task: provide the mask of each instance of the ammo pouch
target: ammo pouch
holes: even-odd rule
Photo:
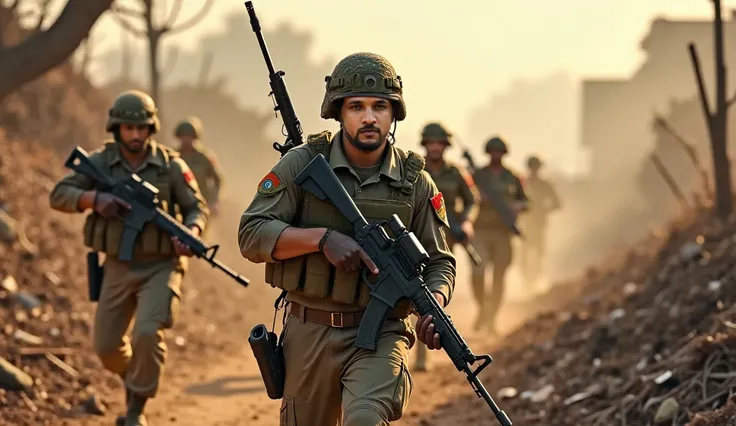
[[[104,274],[103,268],[99,261],[99,253],[96,251],[92,251],[87,254],[88,287],[89,297],[90,301],[95,302],[99,301]]]

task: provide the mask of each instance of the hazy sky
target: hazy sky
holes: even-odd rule
[[[569,72],[573,77],[626,75],[636,69],[642,58],[638,46],[652,18],[658,15],[674,18],[712,16],[711,0],[618,0],[612,1],[570,0],[374,0],[369,2],[352,0],[255,0],[254,5],[263,26],[274,26],[280,21],[288,21],[315,34],[315,47],[311,55],[318,59],[327,56],[338,58],[357,51],[372,51],[386,56],[395,66],[405,83],[405,96],[408,107],[408,118],[402,128],[415,138],[421,124],[430,119],[440,118],[462,136],[467,126],[467,114],[474,107],[486,101],[490,94],[501,91],[515,79],[540,77],[559,71]],[[217,32],[221,17],[234,10],[244,10],[243,1],[216,0],[216,4],[208,17],[197,28],[165,40],[191,49],[198,37],[205,33]],[[95,33],[104,33],[104,44],[119,42],[117,25],[106,15],[95,27]],[[180,20],[191,16],[204,0],[186,0]],[[724,1],[724,16],[730,17],[729,7],[736,7],[735,1]],[[286,70],[289,78],[295,78],[299,70]],[[577,141],[564,141],[568,146]],[[129,5],[136,0],[125,0]]]

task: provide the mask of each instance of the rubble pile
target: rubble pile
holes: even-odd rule
[[[581,297],[563,310],[542,315],[506,338],[505,345],[494,349],[494,362],[484,378],[499,403],[517,424],[574,425],[736,425],[736,408],[728,401],[736,388],[736,272],[736,221],[721,225],[707,213],[700,213],[694,221],[677,223],[660,241],[659,250],[651,250],[651,244],[635,248],[618,268],[607,272],[591,272],[581,290]],[[474,398],[455,401],[440,409],[432,418],[431,424],[440,424],[448,418],[470,424],[496,424],[483,402]]]
[[[91,347],[91,329],[93,305],[88,302],[84,282],[86,273],[82,259],[85,252],[80,236],[81,218],[52,212],[48,206],[48,195],[54,181],[67,172],[52,150],[28,143],[8,140],[0,129],[0,180],[0,314],[0,410],[5,424],[63,424],[57,419],[87,412],[100,413],[105,410],[101,397],[111,387],[118,387],[119,379],[102,373]]]

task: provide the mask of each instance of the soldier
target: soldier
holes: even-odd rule
[[[528,173],[525,183],[525,189],[531,201],[528,213],[524,216],[523,227],[525,236],[522,247],[522,254],[521,261],[526,283],[531,286],[536,282],[541,272],[545,255],[547,218],[550,213],[561,208],[561,201],[553,186],[545,179],[540,176],[539,172],[543,165],[542,161],[536,156],[530,156],[527,161]]]
[[[207,203],[212,215],[216,216],[219,211],[219,203],[221,188],[223,182],[222,173],[214,153],[201,142],[203,131],[201,120],[196,117],[189,117],[177,124],[174,133],[180,144],[178,149],[181,157],[191,169],[197,181],[201,192]]]
[[[428,123],[424,128],[421,135],[421,145],[426,149],[426,169],[429,174],[442,194],[445,201],[458,221],[468,240],[472,240],[474,235],[473,222],[477,214],[480,197],[471,175],[462,168],[445,160],[444,155],[447,148],[451,146],[451,134],[440,123]],[[429,371],[430,365],[428,358],[428,351],[425,345],[416,345],[416,359],[413,370],[420,371]],[[456,242],[451,237],[447,236],[448,246],[452,249]],[[482,300],[483,294],[473,294],[477,301]],[[457,201],[462,202],[459,207]]]
[[[266,282],[287,291],[290,315],[284,327],[285,387],[281,410],[281,425],[336,425],[341,419],[345,426],[385,425],[402,417],[412,392],[413,383],[407,365],[409,349],[416,343],[414,329],[409,321],[410,305],[407,299],[388,313],[375,353],[354,347],[358,326],[370,297],[367,285],[360,280],[362,266],[372,274],[378,273],[376,265],[353,239],[353,229],[331,203],[319,200],[294,184],[293,179],[316,155],[323,154],[367,220],[386,219],[395,213],[418,238],[431,258],[423,277],[441,306],[447,306],[454,288],[455,260],[447,247],[443,233],[446,222],[443,198],[427,173],[421,156],[398,149],[392,143],[391,126],[405,118],[406,110],[402,95],[402,80],[384,57],[370,53],[357,53],[344,58],[326,79],[326,92],[321,109],[321,118],[338,120],[341,129],[333,137],[329,132],[308,136],[307,143],[290,150],[260,182],[256,196],[241,218],[239,240],[242,255],[253,262],[266,262]],[[432,349],[442,348],[430,317],[422,317],[416,323],[418,338]]]
[[[136,241],[133,261],[125,262],[117,259],[124,223],[117,218],[131,207],[112,194],[98,190],[86,176],[73,172],[57,183],[50,195],[51,207],[62,212],[76,213],[91,210],[84,228],[84,241],[92,250],[105,253],[104,276],[96,313],[94,331],[94,347],[105,368],[121,376],[126,386],[127,413],[123,421],[125,426],[143,426],[147,424],[143,412],[146,401],[156,395],[166,354],[163,330],[171,327],[178,314],[181,284],[187,263],[185,257],[193,256],[190,249],[174,238],[169,238],[151,223],[146,225]],[[152,137],[160,128],[156,107],[151,97],[139,91],[127,91],[118,96],[109,112],[106,130],[114,135],[114,141],[107,141],[103,147],[91,153],[90,160],[117,180],[127,179],[134,173],[158,188],[162,207],[176,217],[197,236],[203,231],[207,221],[208,211],[191,170],[175,151],[158,144]],[[134,315],[135,319],[130,339],[125,334]]]
[[[477,294],[486,294],[485,275],[488,266],[492,266],[493,272],[493,279],[490,293],[483,300],[479,307],[479,311],[475,323],[475,329],[479,330],[485,326],[492,336],[497,336],[496,319],[504,293],[506,271],[512,261],[511,231],[505,226],[485,194],[481,194],[481,201],[479,214],[475,223],[476,235],[476,247],[482,259],[481,265],[473,268],[472,283],[474,290]],[[493,137],[486,143],[486,153],[490,155],[491,159],[488,165],[477,170],[474,175],[476,183],[482,180],[491,181],[493,186],[507,201],[516,215],[527,209],[527,198],[521,180],[510,170],[503,165],[502,159],[508,152],[506,143],[499,137]]]

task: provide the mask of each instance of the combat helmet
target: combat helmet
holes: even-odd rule
[[[440,140],[445,141],[448,146],[451,145],[450,137],[453,135],[441,124],[436,122],[429,122],[423,129],[421,135],[421,144],[424,145],[426,140]]]
[[[393,105],[394,118],[399,122],[406,117],[406,106],[402,97],[402,80],[388,60],[382,56],[373,53],[363,52],[347,56],[338,63],[330,76],[325,77],[326,85],[326,92],[321,108],[321,118],[340,120],[339,102],[347,97],[362,96],[378,97],[390,100]]]
[[[201,139],[203,132],[203,125],[201,121],[198,117],[190,116],[185,119],[180,121],[176,126],[174,132],[174,136],[178,137],[185,135],[191,136],[197,139]]]
[[[108,112],[108,118],[105,131],[109,132],[113,131],[114,127],[121,124],[147,124],[151,129],[151,134],[157,133],[160,129],[160,122],[157,113],[157,109],[153,100],[149,95],[141,91],[135,90],[130,90],[122,93],[115,99],[112,106]]]
[[[530,155],[527,159],[527,167],[531,169],[540,167],[544,164],[543,163],[540,158],[536,155]]]
[[[507,155],[508,151],[507,145],[502,138],[498,136],[494,136],[489,139],[486,144],[485,149],[486,153],[495,152],[501,152]]]

